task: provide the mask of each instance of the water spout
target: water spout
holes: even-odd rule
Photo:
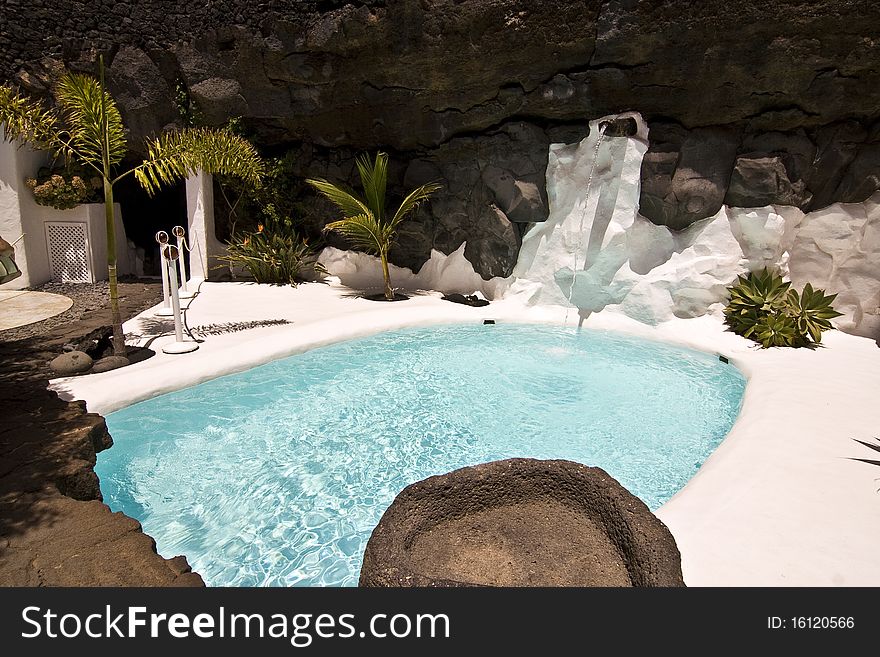
[[[578,244],[574,251],[572,273],[578,272],[578,256],[582,249],[582,238],[584,230],[584,223],[587,212],[588,202],[594,174],[599,155],[599,150],[606,132],[608,128],[613,125],[611,121],[599,122],[599,130],[591,163],[585,189],[578,231]],[[563,326],[567,326],[569,310],[572,304],[572,296],[574,289],[574,276],[573,274],[567,297],[568,304],[566,310]],[[585,264],[588,256],[585,253]],[[579,324],[583,322],[582,318]]]
[[[615,273],[627,262],[626,231],[637,219],[641,161],[647,149],[647,126],[636,111],[593,119],[589,136],[578,144],[551,144],[547,174],[550,214],[546,222],[536,225],[525,235],[514,274],[520,282],[520,288],[531,294],[531,303],[557,305],[579,309],[582,316],[620,302],[627,292],[614,284]]]

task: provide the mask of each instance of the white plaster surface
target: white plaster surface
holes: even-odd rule
[[[107,260],[106,222],[103,204],[83,204],[68,210],[59,210],[37,204],[30,189],[25,184],[25,179],[36,175],[38,169],[46,163],[47,155],[20,143],[6,141],[4,133],[0,127],[0,234],[10,243],[23,238],[15,244],[15,259],[23,275],[3,285],[2,289],[20,289],[40,285],[52,279],[52,274],[44,226],[46,222],[83,222],[89,225],[91,267],[96,280],[108,279]],[[119,204],[115,204],[115,223],[118,275],[130,273],[132,268]]]
[[[106,212],[104,203],[88,203],[64,210],[34,204],[30,220],[30,229],[24,240],[29,249],[39,249],[44,262],[40,262],[42,275],[38,281],[32,280],[32,286],[53,279],[44,225],[49,222],[74,223],[87,223],[89,247],[86,256],[89,263],[94,281],[107,280],[109,276],[107,257],[108,248],[106,226]],[[119,276],[132,273],[132,265],[122,218],[121,204],[114,203],[114,219],[117,262],[117,272]]]
[[[879,468],[849,459],[877,455],[851,439],[871,440],[880,425],[880,404],[875,403],[880,384],[880,351],[873,341],[835,331],[826,333],[821,350],[756,349],[752,343],[728,332],[716,317],[676,318],[650,326],[615,312],[595,313],[584,322],[587,328],[621,331],[725,354],[749,377],[742,413],[729,435],[686,487],[657,512],[678,541],[688,585],[880,585],[880,562],[875,555],[880,536]],[[189,302],[188,325],[267,319],[289,319],[291,324],[208,337],[197,352],[184,355],[161,354],[161,346],[174,338],[169,323],[146,312],[124,324],[128,333],[144,333],[143,343],[164,327],[167,333],[150,344],[158,355],[138,364],[105,373],[53,381],[52,387],[64,397],[86,400],[90,411],[106,413],[143,399],[329,343],[405,326],[475,322],[491,317],[497,321],[560,323],[566,312],[561,306],[530,306],[515,294],[479,309],[442,301],[436,292],[415,293],[409,301],[392,303],[366,301],[332,278],[326,283],[303,284],[297,289],[247,283],[202,283],[200,294]]]
[[[195,282],[202,280],[209,280],[215,267],[221,264],[216,258],[226,252],[226,248],[216,237],[214,219],[213,176],[201,171],[185,180],[188,223],[187,240],[191,250],[189,260],[189,279]]]
[[[536,225],[525,235],[513,280],[493,289],[525,295],[531,304],[567,304],[569,300],[583,315],[610,308],[647,324],[711,314],[719,315],[727,299],[726,288],[741,274],[769,266],[790,277],[797,290],[807,282],[839,296],[834,306],[844,315],[834,322],[841,330],[880,339],[880,191],[864,203],[838,204],[807,214],[789,205],[754,208],[722,207],[716,214],[677,233],[651,223],[638,213],[641,161],[647,148],[647,128],[637,113],[625,113],[636,119],[640,130],[631,138],[602,138],[597,152],[598,124],[607,117],[591,122],[591,135],[576,145],[551,144],[546,180],[550,211],[547,221]]]
[[[791,279],[797,288],[808,282],[838,296],[833,306],[845,315],[837,319],[835,324],[850,332],[880,339],[880,191],[863,203],[835,204],[804,216],[794,237],[791,249]]]
[[[22,289],[48,281],[50,277],[47,253],[42,225],[32,220],[39,207],[35,202],[32,194],[25,184],[25,178],[34,174],[45,161],[46,155],[15,142],[5,140],[5,131],[0,126],[0,236],[10,243],[15,242],[15,261],[23,275],[2,285],[3,290]]]
[[[509,279],[494,278],[488,281],[483,280],[463,254],[467,244],[463,244],[449,256],[433,249],[430,258],[416,274],[406,268],[389,265],[391,279],[393,287],[405,290],[434,290],[445,294],[454,293],[470,294],[475,293],[490,299],[500,297],[507,287]],[[342,284],[357,290],[378,292],[383,290],[383,279],[380,262],[377,258],[363,253],[344,251],[331,247],[325,247],[318,260],[331,274],[339,279]]]

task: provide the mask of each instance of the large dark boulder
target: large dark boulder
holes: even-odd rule
[[[640,206],[642,213],[655,223],[665,225],[674,230],[681,230],[695,222],[714,215],[722,206],[734,164],[739,143],[738,131],[725,128],[700,128],[690,131],[677,130],[673,127],[660,127],[661,137],[652,143],[652,147],[646,155],[642,168],[643,184],[641,191]]]
[[[548,210],[544,180],[548,157],[549,141],[544,129],[526,122],[511,122],[477,137],[461,137],[410,158],[406,154],[392,153],[388,171],[389,205],[394,206],[409,190],[428,182],[439,182],[443,189],[399,227],[396,243],[389,256],[393,263],[417,272],[430,257],[432,248],[449,255],[465,244],[465,255],[482,277],[507,276],[512,272],[521,242],[521,224],[546,220]],[[359,188],[360,183],[354,164],[356,150],[345,148],[331,149],[303,145],[288,154],[288,162],[295,178],[317,177]],[[323,201],[302,184],[301,192],[309,201],[302,218],[315,233],[338,216],[338,210]],[[349,247],[343,239],[331,233],[328,238],[331,245],[343,248]],[[584,135],[587,129],[582,127],[575,134]]]
[[[446,587],[469,586],[683,586],[678,548],[665,525],[638,499],[602,470],[563,460],[508,459],[469,467],[411,484],[396,497],[373,532],[366,547],[360,578],[360,586],[400,587],[421,586]]]
[[[759,207],[776,204],[804,207],[809,203],[811,197],[803,180],[792,181],[783,156],[777,154],[755,153],[748,153],[737,157],[724,201],[726,205],[740,207]]]
[[[108,79],[113,86],[115,99],[126,111],[126,126],[134,137],[157,134],[180,119],[173,101],[174,97],[174,88],[164,78],[160,69],[152,59],[139,48],[125,46],[117,52],[107,73]]]
[[[833,197],[835,201],[846,202],[861,202],[869,197],[880,188],[880,142],[861,144],[843,176]]]
[[[544,180],[547,163],[549,141],[543,130],[532,124],[514,121],[480,137],[456,138],[410,163],[404,179],[406,189],[431,179],[440,180],[444,189],[430,204],[418,223],[408,227],[392,257],[419,265],[429,258],[428,244],[444,253],[452,253],[466,241],[465,255],[484,278],[510,275],[516,261],[521,240],[516,222],[525,223],[545,220],[548,212]],[[424,237],[415,240],[411,236],[416,225]]]
[[[815,131],[812,138],[817,147],[817,152],[812,164],[806,175],[807,185],[814,195],[808,209],[816,209],[825,207],[836,200],[835,194],[845,175],[848,168],[855,158],[860,146],[867,137],[867,129],[857,121],[847,121],[822,127]]]
[[[662,121],[650,123],[650,146],[643,161],[640,212],[654,223],[679,230],[716,213],[722,204],[739,207],[759,207],[769,205],[791,205],[808,212],[836,202],[862,202],[880,188],[880,124],[850,120],[816,128],[785,131],[756,130],[749,124],[741,124],[742,134],[735,128],[697,128],[690,130],[676,123]]]

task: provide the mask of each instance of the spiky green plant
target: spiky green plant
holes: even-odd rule
[[[131,173],[151,196],[161,186],[179,181],[199,170],[237,176],[259,184],[264,165],[254,147],[244,139],[228,131],[197,128],[165,133],[146,142],[147,158],[137,166],[120,172],[119,165],[128,151],[123,122],[117,105],[105,87],[103,57],[100,57],[98,79],[82,74],[64,73],[53,88],[55,105],[50,107],[21,94],[9,85],[0,86],[0,122],[5,128],[5,139],[20,139],[69,162],[76,162],[95,172],[103,181],[114,355],[124,355],[125,348],[118,302],[115,222],[113,194],[114,185]]]
[[[730,300],[724,311],[725,321],[733,332],[760,343],[764,348],[773,346],[810,347],[821,342],[821,332],[833,328],[829,320],[842,315],[830,306],[837,295],[825,295],[824,290],[816,290],[808,282],[800,295],[778,274],[766,269],[738,277],[737,282],[729,288]]]
[[[880,441],[878,441],[878,444],[874,444],[864,441],[857,439],[852,439],[863,445],[876,452],[880,452]],[[866,463],[877,466],[880,466],[880,460],[873,459],[859,458],[853,458],[852,460],[860,461]],[[878,440],[876,436],[874,440]]]
[[[387,182],[388,154],[379,151],[372,163],[366,154],[359,156],[356,161],[364,193],[363,198],[357,196],[349,189],[322,179],[307,179],[307,183],[332,202],[341,210],[343,216],[340,220],[329,223],[324,230],[328,231],[335,230],[348,239],[354,248],[379,256],[384,278],[384,294],[387,301],[395,299],[388,264],[388,254],[393,245],[397,228],[418,206],[443,187],[438,183],[432,182],[419,186],[407,195],[393,214],[386,213],[385,201]]]
[[[834,310],[831,304],[835,300],[837,295],[825,295],[824,290],[814,290],[811,284],[807,283],[799,296],[794,290],[790,290],[786,298],[789,312],[794,319],[799,333],[803,335],[807,335],[817,344],[821,342],[821,333],[832,328],[830,320],[843,314]]]
[[[266,207],[267,215],[266,223],[258,226],[256,231],[240,235],[233,235],[227,249],[227,253],[219,258],[231,266],[238,265],[246,269],[257,283],[284,284],[295,286],[301,281],[305,270],[311,270],[317,273],[326,273],[324,267],[316,262],[317,254],[310,244],[296,232],[290,219],[282,219],[272,205]]]
[[[794,321],[790,316],[784,313],[775,313],[762,316],[760,320],[755,324],[753,339],[761,344],[763,348],[776,347],[792,347],[801,346],[801,339]]]
[[[747,338],[753,338],[759,322],[764,317],[778,312],[784,304],[786,295],[790,288],[790,283],[783,281],[782,277],[764,268],[761,272],[753,272],[745,276],[739,276],[737,282],[729,288],[730,299],[724,313],[727,322],[733,331]]]

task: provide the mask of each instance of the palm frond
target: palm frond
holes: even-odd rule
[[[201,170],[207,173],[234,176],[254,185],[259,185],[265,170],[265,164],[256,149],[248,140],[225,129],[214,129],[201,127],[165,133],[147,143],[147,157],[143,163],[134,169],[135,176],[143,188],[152,195],[163,185],[175,183]]]
[[[343,186],[334,184],[322,179],[307,179],[306,182],[338,207],[343,212],[343,218],[349,218],[361,215],[373,215],[372,210],[364,201],[359,198],[352,192]]]
[[[101,169],[103,164],[102,152],[106,149],[109,160],[108,164],[113,165],[121,161],[127,152],[127,148],[122,119],[116,103],[100,82],[91,76],[73,73],[67,73],[60,78],[53,91],[68,131],[71,154],[84,163]]]
[[[383,223],[385,214],[385,198],[387,179],[388,155],[378,151],[372,164],[367,154],[360,155],[356,160],[356,165],[358,169],[367,203],[378,223]]]
[[[406,196],[395,213],[389,225],[394,229],[412,212],[423,202],[427,200],[436,192],[442,189],[442,184],[435,182],[431,182],[420,186],[415,189]]]
[[[357,249],[368,253],[379,254],[388,245],[383,232],[383,228],[369,212],[340,220],[326,225],[324,231],[334,230],[340,233]]]
[[[3,124],[5,139],[11,141],[15,139],[21,139],[37,147],[58,153],[62,152],[62,141],[57,138],[59,131],[59,120],[57,114],[52,110],[45,107],[39,102],[25,96],[9,85],[1,85],[0,90],[0,124]]]

